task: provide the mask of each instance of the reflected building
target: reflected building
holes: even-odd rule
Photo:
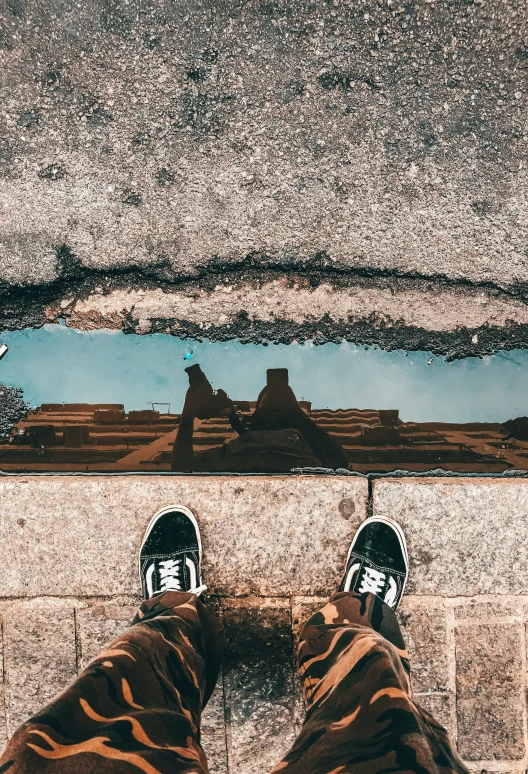
[[[287,383],[287,369],[270,369],[267,383],[256,401],[229,399],[222,391],[214,392],[198,365],[188,370],[191,384],[182,413],[176,414],[147,410],[125,412],[123,404],[45,404],[30,412],[15,425],[9,440],[0,445],[0,469],[9,472],[66,471],[76,472],[175,471],[284,472],[293,468],[321,466],[367,473],[381,473],[399,470],[421,472],[439,468],[462,473],[499,473],[513,469],[528,470],[528,419],[523,418],[503,423],[424,423],[402,422],[396,410],[356,409],[312,409],[310,402],[296,400]]]

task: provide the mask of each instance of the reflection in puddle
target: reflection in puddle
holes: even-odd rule
[[[294,468],[319,466],[369,472],[402,469],[420,471],[441,468],[462,472],[497,472],[528,468],[528,401],[524,385],[527,373],[528,353],[521,351],[449,363],[425,353],[388,352],[346,344],[257,346],[235,342],[187,342],[166,335],[140,336],[101,331],[82,334],[56,325],[42,329],[7,333],[1,338],[10,348],[0,365],[0,382],[22,389],[25,400],[35,408],[18,421],[0,448],[0,468],[7,471],[65,470],[92,471],[208,471],[285,472]],[[0,393],[0,407],[14,406],[12,392]]]

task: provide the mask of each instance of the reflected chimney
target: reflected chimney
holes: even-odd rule
[[[267,369],[267,385],[271,387],[288,386],[289,382],[288,375],[288,368],[275,368],[273,369]]]

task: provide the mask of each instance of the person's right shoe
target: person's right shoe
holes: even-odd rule
[[[358,529],[350,547],[347,559],[345,573],[339,590],[361,593],[370,592],[378,596],[393,609],[396,609],[403,595],[408,572],[408,554],[404,535],[400,526],[391,520],[383,517],[372,517],[365,520]]]

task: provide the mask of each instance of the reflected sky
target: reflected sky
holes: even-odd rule
[[[480,359],[471,358],[449,363],[426,352],[387,351],[345,343],[316,346],[311,343],[269,346],[242,344],[236,341],[196,343],[161,334],[143,336],[111,331],[78,332],[63,326],[50,325],[43,328],[4,333],[0,339],[11,348],[0,364],[0,382],[23,388],[26,401],[35,406],[49,402],[124,403],[126,411],[151,407],[150,403],[169,402],[173,413],[180,412],[188,382],[183,368],[198,362],[215,389],[223,388],[233,400],[254,400],[266,382],[266,368],[288,367],[291,385],[298,399],[311,400],[313,408],[344,408],[399,409],[403,421],[501,421],[528,414],[528,352],[518,350]]]

